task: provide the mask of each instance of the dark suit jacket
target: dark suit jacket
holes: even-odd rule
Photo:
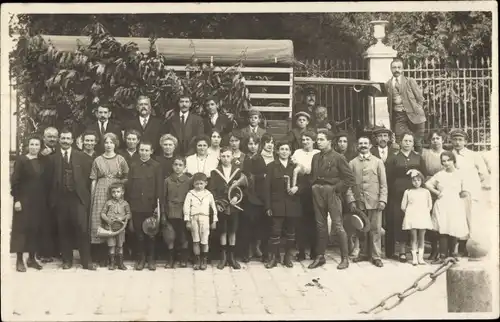
[[[148,122],[144,130],[140,121],[139,116],[137,116],[132,120],[124,124],[123,130],[125,131],[128,129],[135,129],[141,133],[141,141],[150,141],[153,145],[155,155],[156,154],[162,154],[160,147],[159,140],[162,135],[168,132],[166,127],[164,123],[159,119],[151,115],[150,116]]]
[[[75,191],[83,205],[88,209],[90,208],[90,194],[91,184],[90,175],[92,164],[92,159],[88,156],[74,148],[71,149],[70,162],[72,166],[75,186]],[[48,172],[51,178],[52,178],[50,183],[49,204],[51,208],[56,206],[61,194],[63,193],[63,163],[61,149],[59,148],[55,153],[49,156],[50,159]]]
[[[100,132],[100,128],[98,122],[99,121],[95,121],[89,124],[88,124],[85,130],[89,130],[94,131],[97,133],[99,142],[96,146],[95,149],[97,155],[103,154],[104,150],[104,146],[103,137]],[[114,133],[117,137],[119,141],[119,147],[123,147],[124,142],[123,139],[121,131],[122,129],[120,125],[110,120],[109,119],[106,129],[105,133]],[[115,150],[117,150],[117,146]]]
[[[131,156],[126,150],[126,148],[118,150],[118,154],[122,155],[125,159],[130,169],[132,162],[140,160],[140,157],[137,149],[133,156]]]
[[[300,194],[303,189],[303,185],[301,184],[301,180],[297,180],[298,191],[293,195],[289,195],[286,189],[287,185],[284,176],[288,175],[291,183],[295,166],[289,159],[286,169],[280,162],[281,161],[277,160],[267,164],[267,172],[265,177],[264,190],[264,199],[265,209],[267,210],[272,209],[272,217],[300,217],[302,213]]]
[[[204,120],[204,128],[205,132],[209,137],[213,130],[216,130],[221,134],[224,144],[228,144],[228,134],[232,131],[233,127],[233,123],[229,118],[228,116],[219,113],[218,117],[216,121],[215,125],[213,125],[210,119],[210,116],[206,116],[203,120]]]
[[[233,165],[231,169],[231,174],[228,182],[225,177],[221,164],[216,169],[211,171],[211,175],[209,183],[209,189],[212,193],[215,200],[223,199],[226,200],[228,199],[228,190],[232,183],[240,179],[243,174],[240,168],[236,167]],[[230,209],[231,213],[236,213],[241,211],[231,205]]]
[[[168,133],[173,135],[179,140],[177,150],[180,155],[186,156],[189,152],[190,144],[194,137],[201,135],[205,133],[204,127],[204,123],[203,119],[199,116],[190,111],[184,125],[181,124],[180,120],[180,116],[179,112],[176,112],[168,119],[167,124]],[[184,130],[182,130],[182,126],[184,126]]]
[[[407,78],[401,75],[401,81],[400,85],[401,89],[401,95],[404,108],[411,122],[415,124],[419,124],[426,121],[425,112],[423,108],[423,104],[424,98],[421,90],[416,82],[413,78]],[[393,106],[393,94],[392,77],[386,83],[388,109],[391,121],[393,120],[392,116]]]

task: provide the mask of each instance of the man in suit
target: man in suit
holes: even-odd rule
[[[59,236],[59,242],[62,253],[63,269],[68,269],[72,267],[73,263],[73,238],[75,235],[83,268],[90,270],[95,270],[96,266],[92,263],[90,252],[89,219],[88,213],[90,206],[90,189],[91,185],[90,174],[92,164],[92,160],[76,149],[72,148],[73,141],[73,134],[69,129],[64,129],[60,132],[59,141],[60,148],[50,156],[48,173],[51,179],[49,197],[49,204],[51,208],[55,210],[57,220]]]
[[[119,145],[122,146],[123,142],[121,130],[121,126],[115,122],[110,119],[112,113],[110,109],[109,105],[102,104],[98,106],[95,112],[97,120],[92,122],[88,124],[85,130],[88,131],[94,131],[97,135],[97,144],[95,147],[95,152],[97,156],[102,154],[104,151],[104,143],[103,138],[104,134],[109,133],[114,133],[119,140]]]
[[[141,136],[141,140],[152,142],[154,151],[160,153],[161,151],[160,147],[159,142],[160,137],[167,132],[161,120],[151,115],[152,109],[150,99],[146,96],[139,96],[136,107],[139,115],[132,120],[126,123],[122,130],[125,131],[132,129],[137,130]]]
[[[248,122],[249,124],[245,127],[241,129],[242,141],[244,142],[247,140],[251,133],[255,133],[260,139],[266,133],[265,129],[260,127],[259,125],[261,121],[261,112],[256,109],[250,109],[248,112]]]
[[[205,101],[205,106],[207,115],[204,119],[204,126],[205,132],[209,137],[214,130],[218,131],[222,138],[223,142],[227,143],[228,139],[228,134],[232,131],[233,127],[233,123],[228,116],[219,113],[219,102],[218,98],[213,96],[208,96]]]
[[[53,257],[58,257],[59,251],[57,233],[57,219],[51,211],[46,211],[44,214],[44,220],[42,220],[42,230],[40,248],[40,259],[42,263],[46,263],[53,262]],[[50,162],[50,156],[56,152],[58,140],[58,130],[54,127],[47,127],[43,133],[43,145],[40,152],[41,156],[40,159],[46,162]],[[51,177],[47,175],[43,178],[47,184],[50,184]]]
[[[399,144],[405,132],[412,132],[415,136],[415,152],[421,152],[426,120],[425,112],[422,105],[424,100],[422,92],[415,80],[402,75],[403,67],[403,61],[400,59],[394,59],[391,64],[391,71],[393,76],[386,84],[387,93],[388,93],[387,99],[389,114],[392,126],[395,132],[396,142]]]
[[[395,148],[390,144],[392,135],[392,131],[388,129],[383,126],[377,126],[373,129],[372,133],[376,139],[377,145],[372,147],[369,152],[376,157],[382,160],[385,164],[389,156],[396,154],[399,150]]]
[[[201,117],[191,112],[190,109],[192,105],[191,96],[184,94],[178,98],[178,104],[179,110],[173,113],[167,122],[167,131],[178,139],[178,147],[177,145],[178,154],[185,156],[190,152],[190,145],[192,138],[205,133],[204,123]]]

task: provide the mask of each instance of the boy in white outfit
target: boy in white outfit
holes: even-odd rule
[[[202,173],[195,173],[192,179],[194,187],[195,188],[189,191],[184,202],[183,211],[187,229],[191,231],[193,242],[193,250],[195,257],[195,262],[193,266],[193,270],[205,270],[207,267],[207,256],[209,248],[208,244],[210,229],[215,229],[218,220],[217,215],[217,210],[213,195],[210,191],[205,189],[207,185],[208,181],[206,174]],[[210,228],[210,207],[212,208],[213,214],[213,222]],[[200,243],[201,245],[201,259],[200,256]]]

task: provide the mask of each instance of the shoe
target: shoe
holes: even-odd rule
[[[28,258],[27,263],[27,267],[36,269],[37,270],[41,270],[43,267],[37,262],[35,258]]]
[[[17,260],[16,263],[16,271],[21,272],[26,272],[27,270],[23,260]]]
[[[114,270],[116,269],[115,260],[115,254],[110,254],[109,257],[110,257],[109,260],[109,264],[108,269],[110,270]]]
[[[382,260],[380,259],[375,259],[373,260],[372,261],[373,265],[375,265],[377,267],[382,267],[384,266]]]
[[[200,268],[201,261],[200,256],[201,255],[195,255],[195,261],[194,259],[193,269],[195,270],[199,270]]]
[[[287,268],[291,268],[293,267],[293,263],[291,259],[292,257],[291,251],[289,250],[288,250],[285,255],[283,261],[284,266],[289,267]]]
[[[419,249],[417,258],[419,266],[420,265],[425,265],[427,264],[424,259],[424,249]]]
[[[221,246],[222,250],[221,251],[221,257],[219,262],[217,266],[218,269],[220,270],[224,269],[224,268],[227,264],[227,257],[226,253],[225,246]]]
[[[89,264],[83,266],[83,269],[88,270],[94,271],[97,270],[97,266],[93,263],[89,263]]]
[[[144,269],[145,263],[145,256],[144,254],[140,254],[138,259],[135,265],[135,270],[142,271]]]
[[[227,261],[230,266],[234,269],[237,269],[235,270],[241,269],[241,266],[237,261],[234,256],[234,246],[229,246],[229,249]]]
[[[124,259],[123,254],[119,254],[117,255],[118,261],[117,266],[119,270],[127,270],[127,268],[124,264],[123,259]]]
[[[414,266],[418,265],[417,252],[418,251],[413,251],[413,250],[411,251],[412,257],[412,265]]]
[[[72,268],[72,264],[70,263],[63,263],[62,268],[63,269],[65,270],[70,269]]]
[[[148,263],[148,269],[151,271],[155,271],[156,269],[156,262],[153,256],[154,255],[150,255],[149,257],[148,255],[147,265]]]
[[[98,263],[101,268],[103,267],[107,267],[108,265],[107,260],[100,260]]]
[[[341,261],[337,267],[338,271],[339,270],[345,269],[349,267],[349,260],[347,256],[343,256],[345,257],[342,257]]]
[[[439,255],[439,253],[437,252],[431,252],[430,256],[428,258],[429,261],[433,261],[437,259]]]
[[[187,266],[188,250],[186,249],[182,249],[181,252],[181,257],[179,267],[184,268],[188,267]],[[175,268],[175,262],[174,265],[172,268]]]
[[[167,254],[167,261],[164,267],[168,269],[172,269],[175,268],[175,263],[173,253],[174,250],[172,249],[173,250],[169,250]]]
[[[310,269],[314,269],[324,265],[326,263],[326,259],[325,259],[324,255],[318,255],[314,260],[308,267]]]
[[[434,265],[439,265],[443,264],[446,256],[442,254],[443,255],[439,255],[441,256],[435,260],[430,263]]]
[[[207,268],[207,255],[206,253],[202,253],[201,258],[200,270],[206,270]]]
[[[352,258],[352,262],[355,263],[357,263],[363,261],[365,261],[365,258],[362,256],[357,255],[359,256],[355,256]]]
[[[275,254],[271,253],[270,255],[269,253],[269,261],[265,264],[265,268],[270,269],[276,267],[278,262],[276,258]]]
[[[306,259],[305,251],[301,250],[296,254],[295,258],[296,260],[296,261],[300,262]]]
[[[54,261],[54,259],[50,257],[41,257],[40,260],[42,263],[50,263]]]

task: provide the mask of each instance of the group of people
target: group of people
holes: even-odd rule
[[[269,269],[280,263],[287,267],[293,267],[293,260],[304,261],[308,252],[312,261],[308,268],[314,269],[325,264],[325,253],[328,241],[328,215],[340,244],[341,261],[337,269],[346,269],[351,261],[370,260],[376,267],[382,267],[381,226],[385,226],[385,251],[387,259],[396,255],[402,263],[407,261],[406,245],[411,242],[412,264],[423,263],[425,231],[432,231],[432,261],[438,263],[448,256],[455,256],[456,243],[467,239],[470,229],[470,214],[479,211],[481,185],[487,187],[487,171],[481,157],[466,148],[468,134],[460,129],[451,133],[453,151],[442,150],[447,136],[441,132],[430,133],[430,149],[416,152],[414,148],[415,135],[410,131],[399,135],[398,149],[391,145],[392,131],[379,126],[372,132],[377,144],[372,147],[372,137],[363,135],[357,139],[356,154],[349,153],[349,134],[336,130],[335,123],[329,121],[324,107],[315,105],[315,93],[310,89],[306,94],[306,104],[298,108],[293,120],[294,127],[286,138],[278,142],[260,126],[261,116],[258,110],[249,110],[247,127],[235,130],[232,119],[219,113],[219,99],[208,96],[204,103],[207,115],[203,118],[190,112],[191,98],[187,95],[179,97],[177,110],[164,122],[152,115],[150,99],[141,95],[137,102],[138,116],[120,127],[110,119],[112,112],[109,106],[101,105],[96,110],[97,121],[87,125],[82,133],[64,129],[46,128],[42,138],[33,135],[27,139],[27,152],[16,160],[11,182],[14,200],[11,251],[17,253],[16,270],[25,273],[26,266],[41,270],[40,262],[50,262],[61,255],[64,270],[73,266],[73,249],[78,248],[83,269],[96,270],[95,260],[107,268],[125,270],[124,257],[133,256],[136,270],[155,269],[159,251],[166,256],[166,268],[186,267],[191,260],[194,269],[205,270],[210,259],[218,259],[217,267],[239,269],[238,256],[244,263],[259,257]],[[352,213],[360,214],[368,229],[358,230],[343,218]],[[116,223],[126,226],[119,234],[104,238],[99,233],[100,228],[111,230]],[[160,230],[146,229],[152,218],[158,218]],[[77,135],[81,140],[81,147],[74,142]],[[23,253],[30,254],[25,266]]]

